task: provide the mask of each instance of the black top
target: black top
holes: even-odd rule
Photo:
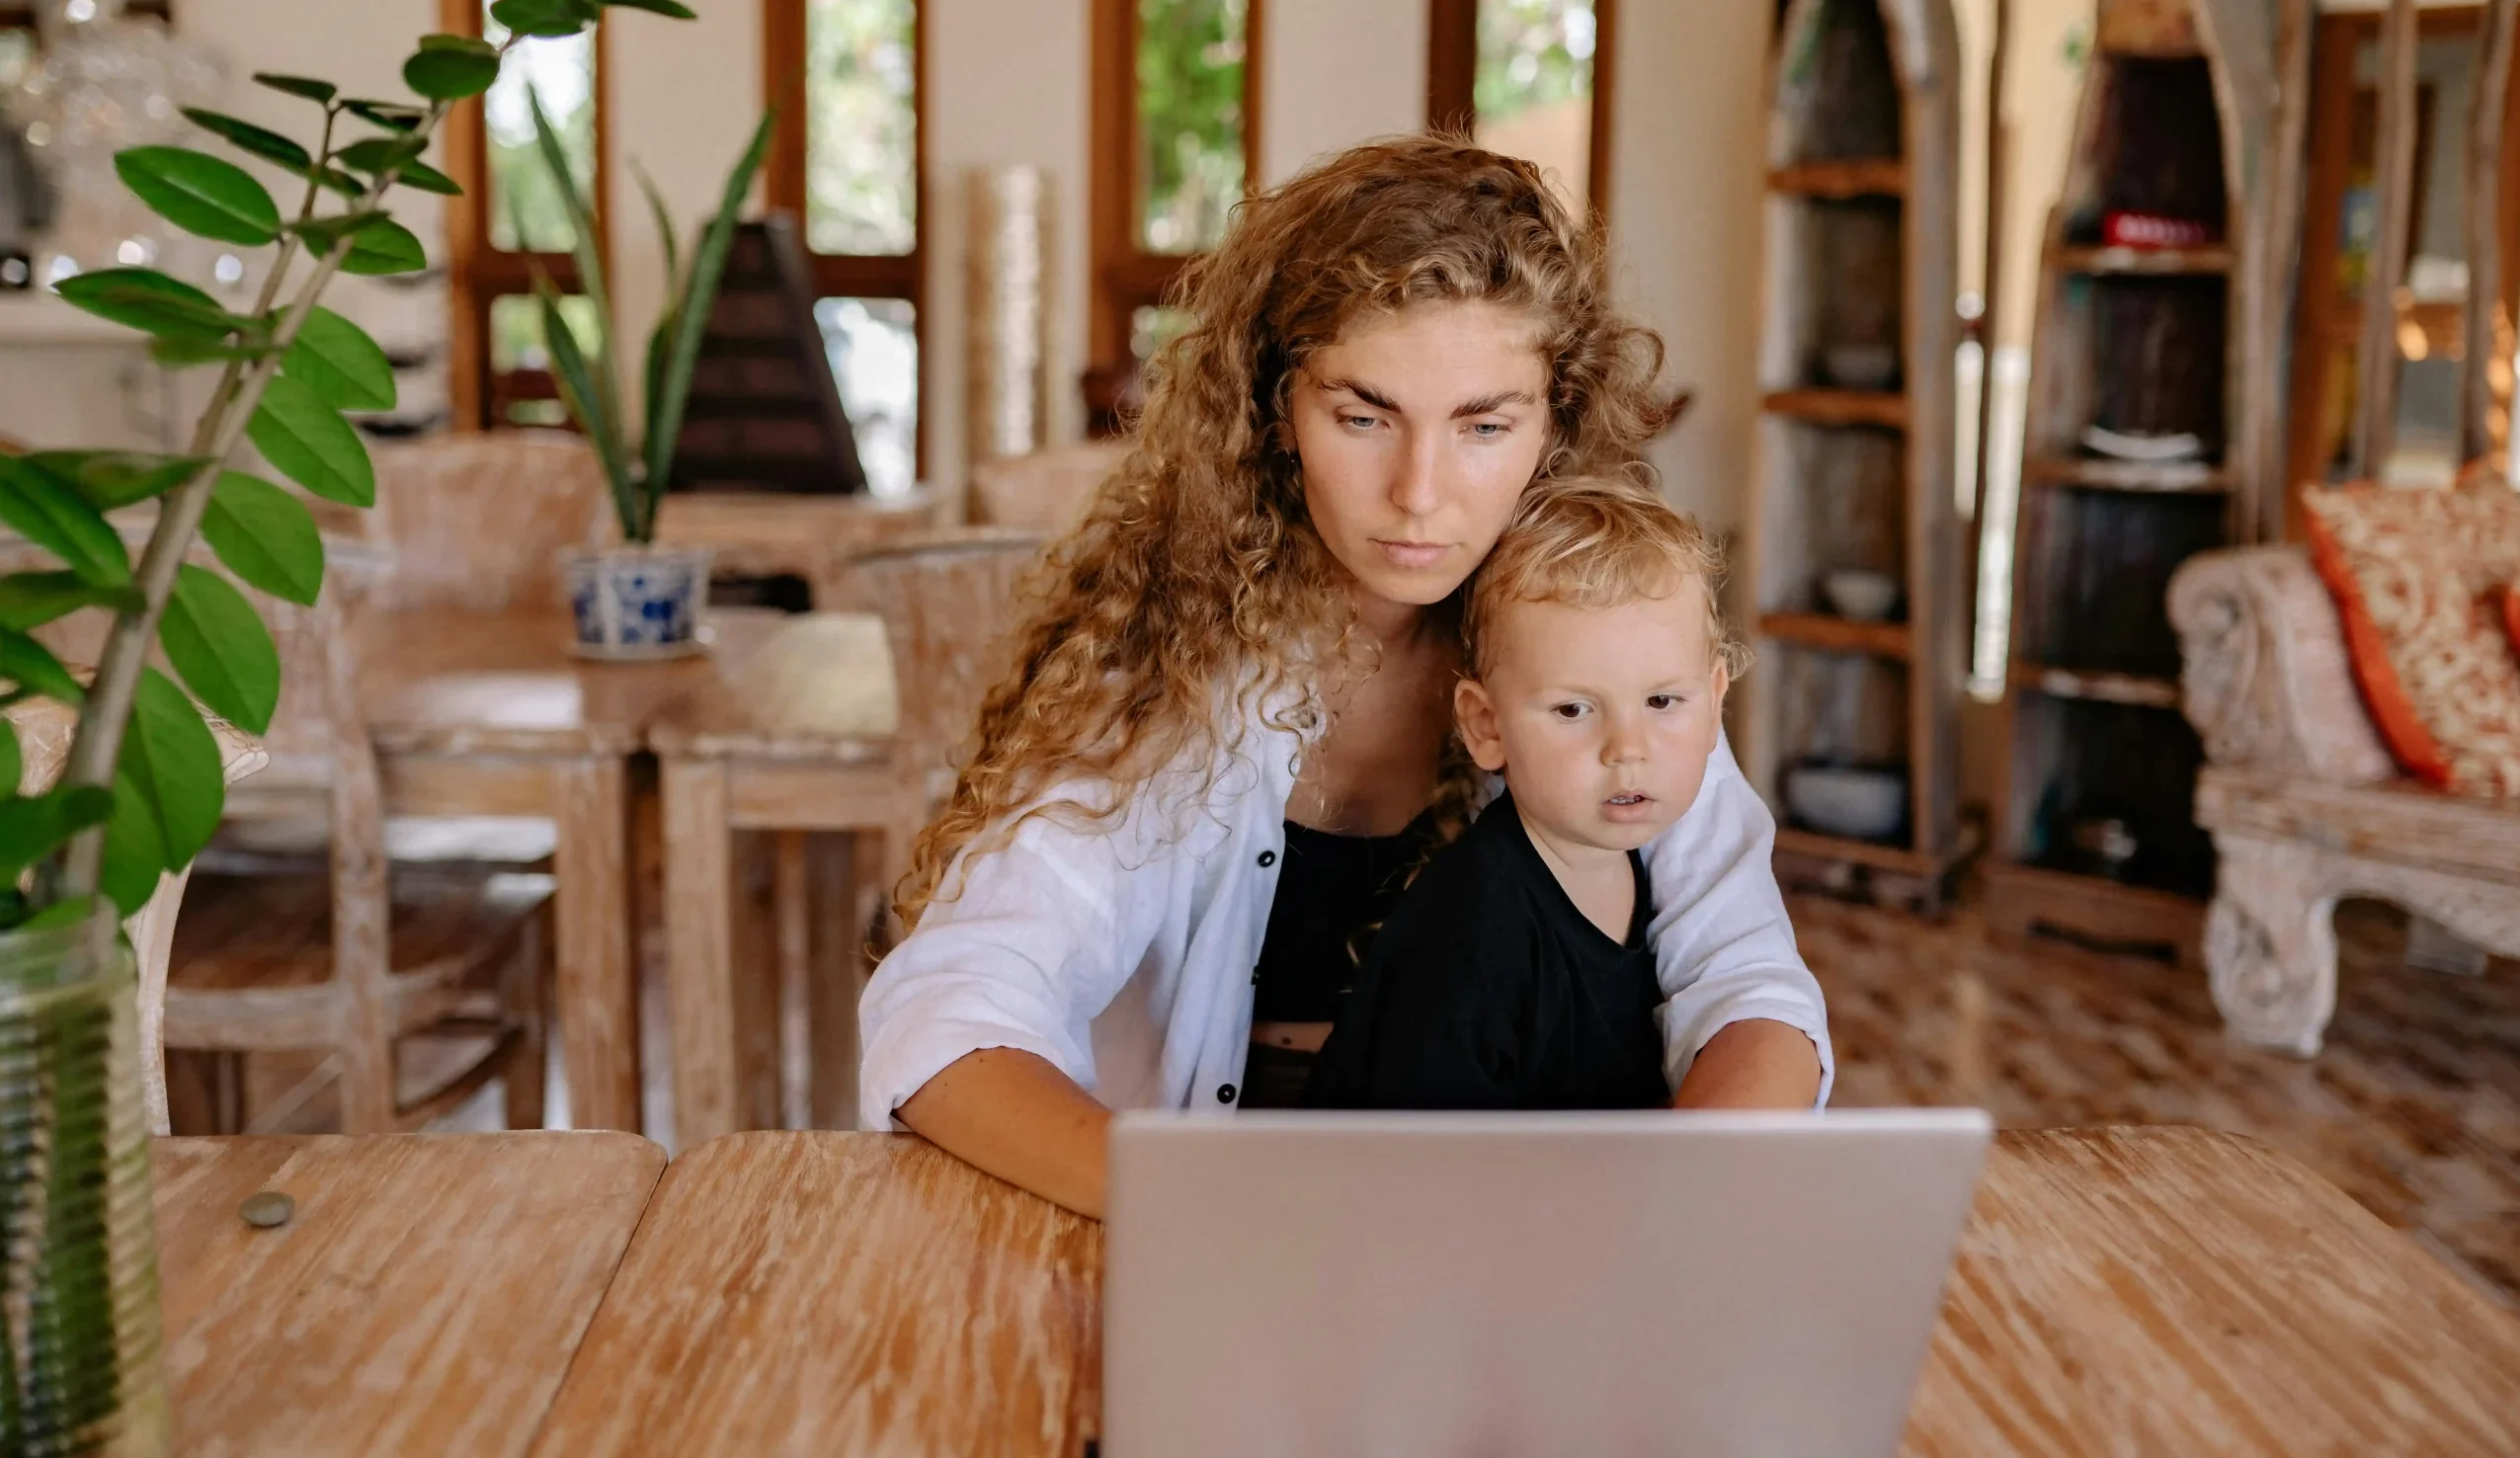
[[[1508,797],[1499,797],[1456,844],[1436,853],[1388,917],[1310,1083],[1307,1101],[1315,1107],[1536,1109],[1652,1107],[1669,1103],[1657,1007],[1664,1001],[1647,937],[1652,908],[1642,858],[1631,852],[1637,902],[1624,943],[1605,934],[1576,906],[1529,839]]]
[[[1332,1022],[1340,1015],[1374,928],[1384,921],[1423,855],[1432,832],[1430,816],[1422,816],[1400,834],[1386,837],[1342,837],[1286,822],[1284,857],[1255,974],[1254,1016],[1255,1021]]]

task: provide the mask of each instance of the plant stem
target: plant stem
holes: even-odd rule
[[[211,458],[202,470],[161,498],[160,516],[133,575],[143,601],[139,610],[117,613],[79,718],[61,783],[111,787],[139,677],[185,556],[199,528],[220,470],[244,434],[266,388],[322,292],[348,257],[353,240],[343,237],[323,256],[276,332],[271,352],[260,360],[230,362],[194,437],[194,453]],[[58,887],[59,900],[95,893],[101,880],[105,830],[98,827],[81,832],[69,843]],[[279,296],[299,240],[286,234],[257,305],[257,317],[266,316]],[[397,179],[399,168],[378,174],[365,203],[372,209]],[[425,144],[451,107],[439,101],[415,133]],[[320,187],[310,179],[299,221],[311,219]],[[328,108],[324,149],[315,166],[328,162],[335,115]],[[113,927],[110,919],[98,919],[100,930]],[[127,916],[138,908],[120,908]]]

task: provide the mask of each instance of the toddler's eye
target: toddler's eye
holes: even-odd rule
[[[1679,705],[1682,701],[1678,695],[1666,693],[1660,693],[1648,696],[1647,704],[1652,710],[1665,711]]]
[[[1552,706],[1551,712],[1554,716],[1566,721],[1576,721],[1586,717],[1590,711],[1588,705],[1581,702],[1568,702]]]

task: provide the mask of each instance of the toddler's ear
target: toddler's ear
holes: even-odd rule
[[[1456,723],[1465,747],[1478,768],[1491,773],[1503,772],[1505,762],[1504,749],[1499,729],[1496,708],[1484,686],[1474,679],[1464,678],[1457,682],[1455,692]]]

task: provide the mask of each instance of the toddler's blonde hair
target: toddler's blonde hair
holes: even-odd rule
[[[1662,599],[1695,584],[1705,603],[1714,654],[1736,680],[1749,667],[1749,654],[1725,621],[1718,603],[1724,563],[1721,549],[1697,524],[1644,485],[1606,476],[1537,483],[1525,493],[1505,530],[1469,585],[1460,618],[1467,660],[1475,677],[1488,675],[1494,626],[1503,608],[1515,603],[1549,603],[1582,608],[1609,608],[1647,598]]]

